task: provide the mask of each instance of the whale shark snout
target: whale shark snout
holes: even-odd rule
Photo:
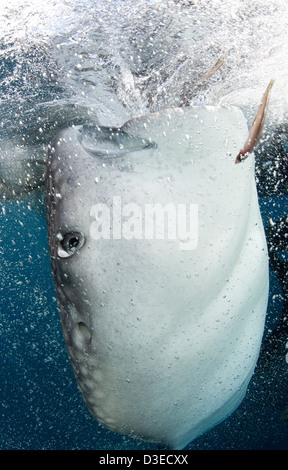
[[[268,293],[268,256],[255,185],[253,156],[240,165],[235,165],[235,157],[247,134],[246,120],[237,108],[198,108],[174,109],[131,120],[122,127],[115,139],[115,129],[105,129],[99,139],[99,130],[77,126],[61,131],[51,143],[48,158],[46,180],[47,217],[50,257],[66,346],[76,379],[84,400],[93,415],[111,430],[180,449],[198,436],[230,415],[243,399],[257,360],[264,326]],[[181,244],[179,218],[183,216],[183,208],[189,208],[184,219],[186,231],[193,243],[185,250]]]

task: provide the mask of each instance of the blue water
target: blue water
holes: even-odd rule
[[[1,367],[0,408],[0,449],[45,449],[98,448],[99,444],[98,433],[105,435],[87,411],[78,392],[66,352],[59,320],[47,248],[46,223],[45,219],[33,211],[27,209],[26,204],[13,202],[5,205],[6,215],[1,214],[1,287],[0,334]]]
[[[115,435],[97,424],[86,408],[78,391],[66,351],[58,314],[47,246],[46,223],[45,219],[35,212],[28,209],[25,203],[12,202],[5,204],[5,215],[1,212],[0,221],[0,258],[1,280],[0,311],[0,375],[1,379],[0,394],[0,449],[94,449],[139,447],[136,443]]]

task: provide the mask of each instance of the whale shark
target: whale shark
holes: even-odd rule
[[[50,258],[64,337],[69,358],[83,399],[93,416],[108,429],[171,449],[182,449],[199,436],[225,419],[238,407],[244,397],[258,358],[264,328],[269,288],[267,246],[257,198],[253,153],[239,165],[235,165],[235,158],[247,135],[247,125],[243,113],[236,107],[211,107],[207,106],[170,109],[130,120],[120,128],[105,128],[95,125],[76,125],[60,131],[49,146],[46,176],[46,207]]]

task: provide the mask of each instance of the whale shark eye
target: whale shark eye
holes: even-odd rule
[[[58,240],[58,248],[57,252],[59,257],[61,258],[65,258],[70,257],[81,248],[84,244],[85,240],[84,235],[80,232],[70,232],[64,235],[60,234],[59,233],[56,237],[57,242]]]

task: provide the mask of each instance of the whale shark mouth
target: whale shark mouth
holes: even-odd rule
[[[48,236],[51,263],[65,342],[73,370],[84,400],[92,413],[101,423],[114,431],[161,443],[172,448],[183,448],[192,440],[230,415],[242,400],[256,363],[262,338],[268,297],[268,256],[255,185],[253,155],[240,165],[235,165],[235,158],[247,135],[247,126],[242,113],[236,108],[203,107],[169,110],[131,120],[119,129],[88,126],[76,126],[61,131],[51,143],[47,162],[46,189]],[[197,241],[185,250],[172,230],[173,209],[184,205],[198,208],[193,220],[197,229]],[[155,217],[166,226],[160,232],[156,225],[148,238],[140,222],[146,205],[153,205]]]
[[[157,144],[147,139],[138,138],[124,131],[120,128],[107,127],[90,125],[84,125],[79,131],[79,135],[78,139],[84,150],[93,156],[100,157],[108,157],[113,158],[125,155],[129,153],[151,148],[156,148]]]

